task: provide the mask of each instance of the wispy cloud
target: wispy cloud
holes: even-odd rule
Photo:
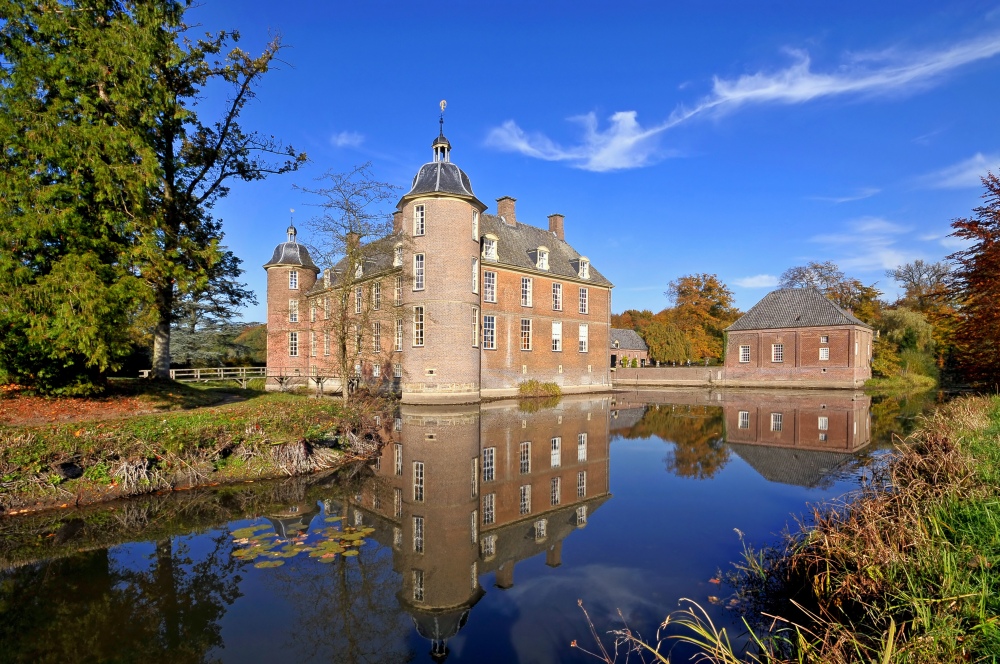
[[[933,51],[909,52],[889,49],[878,52],[855,54],[845,58],[844,64],[828,72],[814,72],[809,54],[805,50],[787,49],[794,62],[782,70],[742,75],[734,79],[713,78],[712,92],[691,106],[678,106],[666,120],[645,127],[637,122],[637,111],[619,111],[609,117],[607,125],[602,128],[594,112],[569,119],[583,126],[583,139],[575,146],[562,146],[543,134],[526,132],[512,119],[488,132],[486,144],[497,149],[521,153],[534,158],[568,163],[574,167],[600,172],[645,166],[675,153],[661,148],[659,142],[663,133],[699,115],[727,113],[752,104],[799,104],[823,98],[849,95],[866,96],[906,93],[931,86],[946,73],[959,67],[1000,53],[1000,34],[993,34]]]
[[[898,246],[899,239],[910,232],[910,228],[879,217],[863,217],[847,223],[846,232],[816,235],[811,241],[825,246],[828,253],[838,253],[834,260],[840,267],[848,270],[869,271],[880,271],[896,267],[915,258],[912,253]]]
[[[977,153],[972,157],[925,176],[920,180],[927,185],[936,188],[973,188],[982,186],[980,178],[991,170],[995,172],[1000,171],[1000,153],[987,154]]]
[[[839,197],[817,196],[809,197],[814,200],[839,204],[857,201],[866,199],[876,195],[881,192],[881,188],[869,187],[865,187],[858,190],[855,194]]]
[[[341,148],[347,147],[356,148],[361,146],[365,139],[364,135],[357,132],[349,131],[342,131],[331,136],[331,143],[334,147]]]
[[[736,286],[747,288],[770,288],[778,285],[778,280],[777,276],[766,274],[757,275],[740,278],[733,281]]]

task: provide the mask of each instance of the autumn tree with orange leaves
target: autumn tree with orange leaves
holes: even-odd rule
[[[957,363],[967,379],[986,382],[1000,382],[1000,177],[990,172],[981,179],[986,190],[982,197],[986,204],[974,209],[972,217],[955,219],[952,223],[952,236],[971,243],[967,248],[952,254],[947,258],[956,264],[949,281],[949,287],[958,306],[954,336]]]
[[[734,293],[714,274],[703,273],[683,276],[671,282],[665,295],[674,301],[674,307],[669,311],[670,322],[683,333],[690,344],[693,361],[705,358],[721,359],[723,354],[724,330],[739,318],[741,313],[734,305]]]

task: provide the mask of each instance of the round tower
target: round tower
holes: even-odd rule
[[[297,231],[291,224],[287,230],[287,241],[277,245],[270,260],[263,266],[267,273],[267,367],[269,376],[291,376],[309,376],[309,361],[310,327],[307,294],[315,284],[319,270],[312,260],[305,246],[297,242]],[[268,384],[269,389],[279,386]]]
[[[401,397],[404,403],[464,403],[480,400],[480,339],[479,255],[480,251],[479,216],[487,207],[474,196],[468,176],[450,160],[451,144],[443,134],[443,129],[432,143],[433,160],[422,166],[414,178],[411,190],[401,198],[397,208],[401,220],[403,263],[403,294],[400,314],[404,328],[402,360]]]

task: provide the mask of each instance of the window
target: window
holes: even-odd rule
[[[495,519],[495,494],[492,493],[483,495],[482,518],[483,525],[489,525],[494,523]]]
[[[483,315],[483,324],[482,345],[483,349],[496,349],[496,341],[495,316],[489,315]]]
[[[479,293],[479,258],[472,258],[472,293]]]
[[[381,306],[381,282],[375,282],[372,286],[372,306],[373,310],[380,310]]]
[[[830,350],[827,346],[819,349],[819,360],[824,361],[828,361],[830,356]]]
[[[521,282],[521,305],[527,307],[532,306],[532,279],[527,277],[522,277]]]
[[[520,515],[526,515],[531,513],[531,485],[522,485],[520,488],[520,507],[519,511]]]
[[[578,448],[577,461],[583,462],[587,460],[587,451],[588,433],[580,433],[578,436]]]
[[[482,256],[485,260],[498,261],[497,240],[495,237],[487,235],[483,240],[483,245]]]
[[[739,363],[750,363],[750,345],[739,345]]]
[[[314,300],[310,305],[310,322],[315,322],[317,319],[317,305]]]
[[[820,343],[825,344],[829,343],[829,336],[827,335],[821,335],[820,338]]]
[[[414,230],[413,232],[414,236],[423,236],[425,233],[425,209],[424,205],[416,205],[414,209],[413,226]]]
[[[298,332],[289,332],[288,335],[289,357],[298,357]]]
[[[587,324],[580,324],[579,329],[579,352],[588,352],[589,330]]]
[[[475,497],[478,496],[479,490],[479,457],[475,457],[471,459],[471,497]]]
[[[859,351],[859,343],[857,340],[854,345],[854,351],[855,355],[858,355]]]
[[[820,442],[825,442],[829,439],[826,433],[820,433],[818,438]]]
[[[738,429],[749,429],[750,417],[749,411],[739,411],[738,416]]]
[[[403,249],[402,245],[396,245],[394,248],[393,267],[401,267],[403,263]]]
[[[318,351],[317,347],[316,332],[310,332],[310,354],[312,357],[316,357]]]
[[[401,476],[403,471],[403,453],[402,444],[397,443],[393,445],[394,451],[394,471],[396,476]]]
[[[820,416],[818,419],[818,429],[822,431],[827,431],[829,427],[828,422],[828,417],[824,416]]]
[[[551,506],[555,506],[559,505],[561,501],[560,490],[560,478],[556,477],[551,480],[550,485],[550,502]]]
[[[422,570],[412,570],[413,586],[413,600],[419,602],[423,602],[424,598],[424,575]]]
[[[496,535],[488,535],[483,538],[482,545],[482,552],[484,557],[489,558],[495,556],[496,550]]]
[[[470,515],[470,527],[471,543],[477,543],[478,537],[478,510],[473,510]]]
[[[289,288],[294,290],[299,288],[298,283],[298,270],[292,270],[288,272],[289,282]]]
[[[474,210],[472,214],[472,239],[478,242],[480,238],[479,235],[479,211]]]
[[[424,553],[424,518],[420,516],[413,516],[413,549],[415,553]]]
[[[401,364],[395,363],[393,368],[393,372],[394,378],[402,378],[402,371]],[[397,417],[397,423],[401,425],[401,419]],[[399,430],[401,429],[396,429]]]
[[[395,279],[395,283],[394,302],[395,306],[400,306],[402,303],[402,286],[403,280],[401,276],[397,276]]]
[[[403,343],[403,322],[402,318],[397,318],[395,322],[395,336],[394,351],[402,351]]]
[[[546,248],[540,247],[537,252],[537,258],[536,265],[537,269],[542,270],[549,270],[549,253]]]
[[[547,536],[547,519],[540,519],[534,523],[534,536],[536,541],[544,540]]]
[[[588,289],[580,287],[579,296],[579,313],[585,314],[589,313],[589,308]]]
[[[775,431],[777,432],[782,430],[782,420],[783,416],[782,413],[771,413],[771,431]]]
[[[355,278],[359,278],[362,276],[364,267],[363,268],[364,263],[364,259],[360,259],[356,266],[355,271]]]
[[[362,334],[360,326],[356,325],[354,327],[355,334],[356,348],[356,354],[360,355],[362,351]],[[360,375],[360,369],[356,372]]]
[[[495,447],[491,447],[489,448],[485,448],[482,453],[482,470],[483,482],[495,481]]]
[[[587,521],[587,505],[582,505],[576,508],[576,525],[579,527],[585,526]]]
[[[380,336],[381,332],[381,324],[378,320],[372,324],[373,340],[373,351],[378,354],[381,350]]]
[[[331,340],[329,332],[324,332],[323,343],[324,353],[323,351],[324,356],[329,356],[331,353]]]
[[[418,306],[413,309],[413,322],[414,326],[413,331],[413,346],[420,347],[424,346],[424,307]]]
[[[561,437],[553,437],[550,442],[550,448],[551,452],[550,457],[550,466],[553,468],[560,467],[561,463]]]
[[[415,502],[422,502],[424,499],[424,462],[413,462],[413,498]]]
[[[473,307],[472,324],[472,347],[478,347],[479,343],[479,326],[480,324],[479,319],[480,311],[478,307]]]
[[[552,321],[552,351],[557,352],[562,351],[562,322],[558,321]]]
[[[486,271],[483,274],[483,298],[485,302],[496,303],[496,272]]]
[[[585,258],[581,258],[579,262],[579,277],[583,279],[589,279],[589,260]]]
[[[360,285],[355,288],[355,313],[359,315],[362,311],[363,305],[363,289]]]
[[[772,344],[772,362],[777,363],[783,362],[783,344]]]
[[[294,323],[298,323],[298,299],[293,299],[289,301],[289,313],[288,318],[289,322]]]
[[[525,442],[521,442],[519,448],[519,470],[521,474],[529,474],[531,466],[531,444],[529,440]]]
[[[471,566],[471,587],[474,592],[478,587],[478,562],[473,562]]]
[[[562,284],[558,283],[554,283],[552,286],[552,307],[554,311],[562,311]]]
[[[586,471],[580,471],[577,475],[577,498],[584,498],[586,495]]]
[[[413,291],[424,290],[424,269],[425,267],[424,254],[414,254],[414,282]]]
[[[327,320],[330,318],[330,297],[324,297],[324,319]]]
[[[530,351],[532,348],[532,333],[531,325],[532,321],[529,319],[521,319],[521,351]]]
[[[398,518],[402,516],[402,489],[398,488],[394,488],[394,515]],[[399,544],[401,544],[401,538],[400,536]]]

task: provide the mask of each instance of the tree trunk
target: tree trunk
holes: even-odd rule
[[[157,289],[155,306],[157,311],[157,317],[158,321],[154,331],[153,356],[151,378],[170,380],[170,345],[171,323],[174,293],[172,284],[168,284]]]

